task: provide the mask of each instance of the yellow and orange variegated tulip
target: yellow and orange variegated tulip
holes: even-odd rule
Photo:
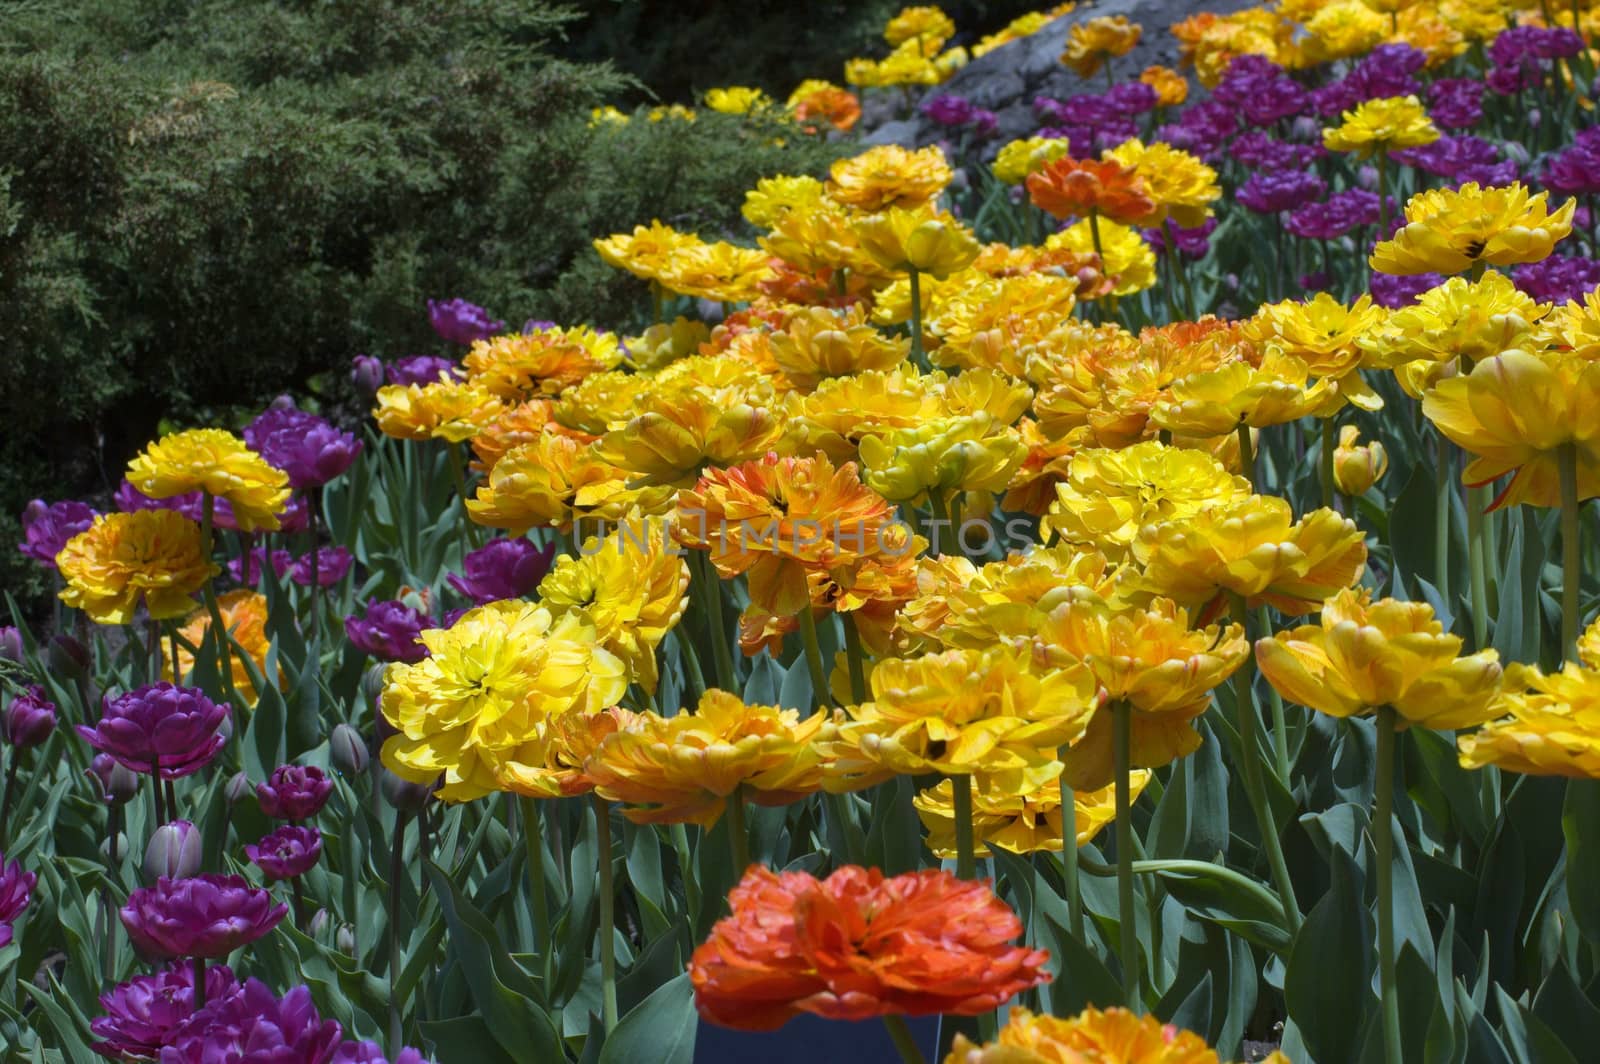
[[[1256,643],[1256,657],[1260,670],[1284,698],[1335,717],[1350,717],[1388,706],[1396,710],[1398,727],[1416,725],[1437,729],[1457,729],[1482,723],[1495,715],[1492,706],[1502,677],[1497,653],[1491,649],[1461,657],[1462,639],[1445,632],[1428,604],[1387,599],[1374,602],[1366,589],[1349,589],[1324,603],[1319,623],[1277,633]]]
[[[693,487],[679,493],[675,533],[684,545],[705,550],[724,579],[747,574],[751,603],[774,615],[791,615],[809,604],[808,571],[847,577],[869,557],[895,557],[912,549],[909,532],[885,499],[862,483],[852,462],[836,468],[824,455],[801,459],[771,455],[729,468],[708,470]]]
[[[765,250],[748,248],[721,241],[709,243],[696,241],[670,250],[655,279],[662,287],[677,294],[728,303],[753,301],[760,293],[759,284],[772,275],[769,255]]]
[[[1212,213],[1211,204],[1220,199],[1222,194],[1215,170],[1190,153],[1161,142],[1146,143],[1134,138],[1104,153],[1104,157],[1132,170],[1144,181],[1155,206],[1155,213],[1140,223],[1156,227],[1168,219],[1180,226],[1191,228],[1201,226]]]
[[[604,262],[646,280],[657,281],[673,252],[697,242],[695,236],[680,233],[656,220],[648,226],[636,226],[631,233],[618,234],[594,240],[593,245]]]
[[[254,663],[256,671],[265,678],[270,640],[265,628],[268,617],[268,602],[265,596],[251,589],[241,588],[220,595],[217,600],[220,617],[231,641]],[[162,656],[163,679],[181,685],[194,667],[193,653],[187,648],[206,646],[211,638],[209,610],[197,609],[189,615],[177,634],[182,638],[177,651],[176,669],[169,653]],[[241,654],[230,651],[233,688],[249,706],[259,701],[254,679]],[[280,688],[285,685],[286,679],[280,666],[274,679]]]
[[[1084,79],[1094,76],[1109,58],[1127,54],[1138,43],[1142,35],[1142,27],[1121,15],[1095,17],[1072,26],[1065,49],[1061,56],[1061,62]]]
[[[1202,452],[1149,441],[1118,450],[1091,449],[1078,452],[1071,460],[1067,479],[1057,486],[1057,497],[1041,526],[1041,536],[1053,534],[1067,542],[1097,549],[1113,562],[1128,559],[1140,530],[1144,525],[1187,518],[1205,506],[1250,494],[1248,481],[1227,471],[1216,459]]]
[[[832,164],[826,188],[827,194],[835,203],[869,212],[880,211],[891,206],[918,207],[935,199],[953,179],[953,172],[940,148],[936,145],[912,151],[898,145],[880,145]]]
[[[1357,342],[1377,329],[1385,320],[1386,310],[1372,303],[1370,296],[1364,295],[1348,306],[1323,291],[1306,301],[1290,300],[1262,307],[1245,327],[1246,335],[1263,346],[1274,346],[1305,364],[1312,378],[1333,380],[1340,395],[1351,404],[1369,411],[1381,409],[1384,402],[1362,378],[1360,370],[1370,357]]]
[[[1058,765],[1024,770],[1021,788],[1002,787],[991,777],[981,774],[973,778],[972,817],[976,857],[990,856],[991,848],[1022,854],[1040,852],[1059,853],[1063,844],[1064,823]],[[946,779],[918,794],[913,804],[927,832],[926,845],[935,856],[946,859],[957,857],[953,781]],[[1089,844],[1115,817],[1114,786],[1108,786],[1097,791],[1074,794],[1074,834],[1077,846]],[[1129,774],[1131,799],[1136,800],[1151,776],[1147,770],[1135,770]]]
[[[463,362],[469,382],[481,386],[503,400],[515,402],[527,398],[558,395],[590,375],[614,368],[622,359],[617,335],[580,326],[568,329],[552,327],[475,341]]]
[[[1357,341],[1377,365],[1396,368],[1415,361],[1438,363],[1481,360],[1530,341],[1530,334],[1550,309],[1548,304],[1540,304],[1516,288],[1510,279],[1499,273],[1489,273],[1476,282],[1454,277],[1422,294],[1414,304],[1391,313],[1382,323],[1360,335]]]
[[[1353,497],[1365,494],[1388,469],[1387,451],[1380,441],[1375,440],[1368,444],[1358,444],[1359,430],[1355,425],[1345,425],[1340,429],[1338,446],[1334,450],[1333,463],[1334,481],[1340,492]]]
[[[585,771],[586,762],[606,737],[631,725],[638,715],[622,707],[611,707],[598,712],[572,711],[552,717],[544,723],[537,738],[503,754],[496,764],[498,788],[527,797],[556,798],[580,796],[593,791],[593,782]]]
[[[555,403],[540,398],[504,408],[497,416],[486,423],[470,441],[474,459],[471,468],[486,474],[504,454],[514,447],[535,442],[548,428],[561,434],[570,435],[581,442],[592,442],[592,436],[566,428],[554,420]]]
[[[1332,380],[1311,380],[1308,368],[1302,360],[1269,349],[1258,367],[1247,362],[1234,362],[1184,378],[1170,386],[1168,397],[1153,404],[1149,416],[1151,423],[1177,435],[1202,438],[1220,436],[1237,431],[1240,426],[1263,428],[1311,416],[1328,416],[1344,404]]]
[[[562,555],[537,587],[540,601],[558,619],[570,614],[580,616],[593,628],[595,641],[628,664],[633,681],[653,693],[659,677],[655,651],[666,634],[680,621],[688,601],[689,570],[663,519],[629,515],[605,538],[591,537],[582,544],[576,556]]]
[[[953,491],[1003,491],[1026,454],[1026,448],[1016,431],[1002,424],[986,412],[930,420],[914,428],[897,429],[882,435],[868,435],[861,440],[860,449],[865,483],[891,501],[903,502],[921,498],[930,491],[946,497]]]
[[[1438,382],[1423,398],[1423,413],[1445,436],[1476,457],[1463,471],[1463,482],[1481,486],[1509,472],[1514,474],[1493,507],[1526,503],[1550,508],[1561,505],[1558,449],[1570,444],[1575,450],[1579,501],[1600,496],[1600,368],[1600,363],[1569,352],[1511,350],[1479,362],[1469,374]]]
[[[647,391],[635,405],[638,414],[607,432],[595,445],[594,456],[627,472],[629,487],[657,485],[689,486],[706,465],[732,465],[764,455],[778,442],[782,429],[768,396],[735,388],[721,389],[668,386]]]
[[[640,714],[601,741],[585,763],[584,773],[600,796],[624,804],[623,814],[636,823],[693,823],[709,828],[721,815],[730,796],[736,795],[760,805],[786,805],[821,789],[825,762],[817,740],[833,724],[825,713],[801,719],[798,711],[763,705],[748,705],[727,691],[708,690],[696,708],[666,718],[652,712]]]
[[[1051,342],[1052,334],[1073,315],[1079,283],[1076,277],[1040,272],[1003,277],[976,278],[947,292],[942,289],[936,292],[931,313],[925,318],[925,328],[939,344],[930,356],[938,365],[968,368],[986,367],[1019,377],[1026,371],[1029,357]]]
[[[770,254],[804,273],[816,275],[847,269],[852,277],[864,277],[878,284],[886,284],[892,278],[862,246],[852,225],[852,215],[849,210],[829,200],[815,205],[799,206],[783,212],[770,223],[770,232],[757,241]]]
[[[909,208],[890,207],[882,211],[859,218],[852,225],[861,246],[883,269],[898,274],[914,271],[942,279],[967,268],[978,256],[981,246],[970,230],[947,212],[936,212],[927,207]]]
[[[1548,209],[1548,192],[1531,193],[1519,182],[1506,187],[1483,187],[1471,181],[1455,189],[1424,190],[1412,197],[1405,207],[1405,223],[1391,239],[1378,242],[1368,262],[1374,270],[1390,274],[1463,273],[1479,263],[1500,266],[1539,261],[1550,255],[1556,243],[1570,234],[1576,200],[1570,199],[1553,212]]]
[[[952,650],[909,659],[889,658],[876,662],[870,677],[871,700],[845,709],[836,734],[822,743],[830,758],[826,788],[837,791],[858,790],[900,774],[943,773],[949,775],[990,774],[1001,787],[1019,788],[1026,768],[1055,767],[1055,749],[1080,737],[1095,704],[1095,687],[1087,671],[1079,668],[1034,667],[1027,648],[992,647],[984,650]]]
[[[627,689],[627,665],[596,643],[593,627],[577,613],[556,620],[548,608],[510,599],[470,610],[449,628],[426,630],[420,636],[431,655],[416,664],[395,663],[386,670],[380,710],[397,732],[382,747],[382,761],[396,776],[427,785],[443,777],[438,797],[453,801],[469,800],[500,789],[500,761],[540,739],[548,720],[572,711],[597,712],[615,703]]]
[[[910,353],[909,338],[887,336],[867,323],[864,310],[858,307],[842,310],[813,306],[791,316],[782,330],[772,333],[769,339],[774,360],[784,376],[799,389],[814,389],[823,379],[846,376],[869,370],[888,370],[904,362]]]
[[[287,474],[271,465],[236,435],[221,429],[195,429],[164,435],[129,462],[126,478],[144,495],[158,500],[199,491],[228,502],[239,531],[276,530],[291,493]]]
[[[1535,667],[1512,665],[1506,669],[1505,688],[1490,708],[1495,718],[1478,730],[1458,737],[1461,765],[1470,769],[1490,765],[1525,774],[1600,779],[1600,658],[1594,651],[1600,625],[1594,625],[1584,635],[1592,644],[1580,662],[1566,662],[1559,672],[1547,675]]]
[[[1211,692],[1243,664],[1249,651],[1240,625],[1191,628],[1188,612],[1167,599],[1155,599],[1146,607],[1116,607],[1088,588],[1073,588],[1041,624],[1031,641],[1035,660],[1050,666],[1087,668],[1104,699],[1080,739],[1064,752],[1064,779],[1074,790],[1095,791],[1114,780],[1112,703],[1125,703],[1131,712],[1130,765],[1141,768],[1157,768],[1195,751],[1202,741],[1192,722],[1209,706]]]
[[[1367,553],[1363,534],[1352,521],[1329,509],[1315,510],[1296,522],[1289,502],[1276,496],[1253,495],[1207,506],[1180,520],[1145,525],[1134,545],[1134,552],[1145,568],[1144,579],[1149,590],[1195,610],[1208,605],[1220,595],[1241,596],[1250,607],[1268,605],[1291,617],[1316,611],[1325,599],[1355,583],[1364,571]]]
[[[187,615],[194,607],[194,596],[220,568],[203,555],[200,525],[173,510],[154,509],[97,515],[90,527],[69,540],[55,558],[65,585],[58,595],[63,603],[82,611],[98,624],[131,624],[141,603],[155,620]]]
[[[944,1064],[1123,1064],[1222,1064],[1218,1056],[1199,1035],[1163,1023],[1152,1015],[1138,1016],[1124,1008],[1099,1009],[1092,1007],[1071,1018],[1034,1014],[1024,1008],[1013,1008],[995,1041],[977,1046],[964,1035],[958,1033]],[[1277,1064],[1269,1058],[1264,1064]]]
[[[471,438],[505,411],[505,404],[486,388],[478,384],[444,379],[424,385],[386,385],[377,392],[373,415],[381,432],[391,437],[410,440],[441,439],[451,443],[458,443]]]
[[[591,517],[617,521],[633,509],[649,515],[660,515],[670,511],[675,490],[667,485],[630,487],[628,472],[597,457],[591,444],[548,428],[534,442],[513,447],[496,462],[486,481],[478,485],[475,497],[465,501],[469,517],[478,524],[507,529],[519,535],[534,527],[571,528],[576,521]]]

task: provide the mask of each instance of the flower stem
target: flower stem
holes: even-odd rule
[[[1110,706],[1113,717],[1113,739],[1117,866],[1120,938],[1120,956],[1125,1004],[1136,1013],[1141,1013],[1138,941],[1134,900],[1133,861],[1133,833],[1131,821],[1130,769],[1131,747],[1131,708],[1125,700],[1118,700]]]
[[[1282,698],[1277,689],[1268,685],[1269,710],[1272,720],[1273,745],[1276,771],[1279,778],[1287,789],[1290,784],[1291,763],[1288,740],[1285,708]],[[1265,633],[1271,631],[1268,608],[1264,606],[1258,610],[1259,631]]]
[[[920,271],[913,267],[909,269],[909,281],[911,309],[911,360],[920,370],[928,371],[931,367],[923,348],[922,314],[920,280]]]
[[[882,1017],[886,1028],[897,1049],[903,1064],[926,1064],[926,1059],[914,1039],[903,1018],[897,1014],[886,1014]]]
[[[1185,320],[1194,315],[1196,311],[1191,283],[1177,247],[1177,242],[1169,219],[1163,219],[1163,233],[1168,251],[1167,256],[1173,272],[1181,284],[1183,296],[1181,310]]]
[[[736,692],[733,664],[725,620],[721,584],[716,570],[708,554],[699,554],[697,574],[707,614],[707,623],[711,629],[713,658],[719,687],[727,691]]]
[[[1059,781],[1063,839],[1062,847],[1064,893],[1069,915],[1069,931],[1075,938],[1082,939],[1084,934],[1084,915],[1079,878],[1079,857],[1076,833],[1075,793],[1063,774]]]
[[[168,812],[165,808],[160,774],[159,757],[153,757],[151,766],[152,791],[154,802],[156,822],[152,830],[168,823]]]
[[[1292,935],[1299,931],[1301,916],[1272,809],[1264,785],[1259,737],[1259,717],[1253,694],[1254,662],[1253,652],[1245,660],[1233,677],[1238,728],[1241,747],[1240,758],[1247,795],[1253,810],[1287,927]],[[1248,615],[1244,596],[1230,592],[1234,619],[1244,630],[1249,644]]]
[[[617,1027],[618,1011],[615,964],[614,897],[612,845],[609,804],[597,795],[592,797],[596,814],[599,849],[600,906],[599,923],[604,1025],[607,1035]]]
[[[542,822],[538,805],[535,799],[524,796],[519,798],[519,803],[527,864],[526,871],[533,914],[535,938],[532,951],[549,954],[552,950],[546,880],[544,875]]]
[[[1488,641],[1488,622],[1487,581],[1485,541],[1485,510],[1487,503],[1486,493],[1480,487],[1468,487],[1467,492],[1467,521],[1471,607],[1474,650],[1484,650]]]
[[[1438,437],[1437,464],[1437,484],[1435,506],[1435,587],[1443,601],[1449,602],[1449,555],[1450,495],[1453,488],[1450,471],[1451,467],[1451,452],[1448,440],[1441,432]]]
[[[957,863],[956,874],[960,879],[969,880],[976,878],[976,870],[972,808],[972,779],[970,775],[961,774],[950,776],[953,792],[953,806]]]
[[[749,834],[746,816],[744,790],[742,784],[727,798],[728,830],[730,850],[736,879],[741,878],[751,863],[748,844]]]
[[[192,961],[193,994],[192,999],[193,1008],[197,1012],[206,1005],[206,994],[205,981],[206,965],[205,958],[201,956],[195,956]]]
[[[310,583],[310,604],[309,627],[312,640],[317,640],[320,628],[321,595],[318,517],[318,510],[320,506],[320,489],[312,488],[307,492],[307,523],[310,545],[309,567]]]
[[[299,876],[291,876],[290,884],[296,930],[309,934],[309,927],[304,894]]]
[[[1322,507],[1329,508],[1333,507],[1334,491],[1334,452],[1335,418],[1329,417],[1321,420],[1320,479]]]
[[[408,814],[397,810],[393,838],[391,842],[387,908],[388,979],[389,983],[388,1046],[391,1057],[402,1051],[402,1028],[401,1005],[397,992],[398,983],[401,977],[401,952],[399,928],[400,910],[400,879],[404,869],[404,837]]]
[[[1569,442],[1559,446],[1557,453],[1560,486],[1563,563],[1562,618],[1563,657],[1570,657],[1574,652],[1579,632],[1580,550],[1581,546],[1580,501],[1578,495],[1577,444]]]
[[[1250,427],[1246,424],[1240,424],[1237,429],[1237,437],[1239,441],[1241,468],[1244,476],[1250,483],[1253,492],[1255,485],[1255,456]]]
[[[844,631],[852,701],[858,704],[866,701],[866,685],[863,647],[853,611],[845,611],[840,613]]]
[[[1392,828],[1393,781],[1395,744],[1395,710],[1388,705],[1377,709],[1377,741],[1374,820],[1372,826],[1377,871],[1378,935],[1382,1020],[1384,1035],[1384,1058],[1387,1064],[1401,1064],[1400,1022],[1396,980],[1392,872],[1393,845]]]
[[[228,638],[215,591],[215,579],[209,575],[203,585],[203,597],[210,621],[211,634],[215,645],[221,685],[226,698],[231,703],[235,698],[232,676],[231,656],[228,645]],[[213,553],[214,497],[209,491],[202,491],[201,549],[203,558],[207,565],[211,564]]]
[[[1388,217],[1386,193],[1386,152],[1380,150],[1375,153],[1375,164],[1377,181],[1378,209],[1378,221],[1377,240],[1384,240],[1388,238]]]
[[[697,918],[700,907],[700,893],[695,873],[695,867],[690,855],[686,825],[680,823],[671,825],[670,832],[673,848],[679,863],[680,873],[683,879],[687,919],[692,926]]]
[[[815,621],[809,601],[800,610],[799,617],[804,646],[812,682],[814,705],[820,709],[829,708],[832,704],[827,682]]]

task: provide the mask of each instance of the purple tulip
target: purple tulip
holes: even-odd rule
[[[1301,275],[1297,280],[1298,285],[1305,291],[1317,291],[1326,290],[1332,281],[1327,273],[1318,271]]]
[[[1469,129],[1477,125],[1483,118],[1482,101],[1484,87],[1482,82],[1469,78],[1442,78],[1429,85],[1428,96],[1430,116],[1437,126],[1449,129]]]
[[[192,964],[174,964],[155,974],[136,977],[99,997],[104,1014],[90,1023],[90,1031],[99,1041],[90,1046],[95,1052],[112,1059],[154,1060],[194,1014]],[[211,965],[205,971],[205,998],[209,1006],[217,1005],[239,991],[233,972],[226,965]]]
[[[1502,161],[1495,146],[1486,140],[1470,135],[1442,136],[1431,144],[1394,151],[1391,156],[1398,162],[1417,168],[1456,183],[1475,182],[1486,187],[1510,184],[1517,179],[1517,167],[1514,162]]]
[[[1251,169],[1268,172],[1293,171],[1303,169],[1326,154],[1320,145],[1298,144],[1278,140],[1261,131],[1250,131],[1239,135],[1228,147],[1229,156]]]
[[[1202,225],[1190,228],[1174,224],[1170,225],[1174,244],[1181,255],[1192,259],[1199,259],[1206,255],[1210,247],[1210,235],[1218,225],[1216,218],[1207,218]],[[1158,255],[1165,255],[1168,251],[1165,230],[1152,228],[1141,231]]]
[[[214,1002],[209,1001],[172,1035],[172,1043],[161,1050],[161,1064],[324,1064],[333,1059],[343,1029],[337,1021],[320,1017],[307,986],[294,987],[280,999],[267,986],[252,977],[234,993]]]
[[[425,385],[437,382],[442,375],[458,381],[462,376],[456,363],[443,357],[428,355],[414,355],[402,358],[388,365],[386,372],[387,382],[392,385]]]
[[[250,860],[258,866],[269,880],[291,879],[303,875],[317,863],[322,850],[322,838],[319,829],[303,826],[283,826],[260,839],[255,845],[245,845],[245,851]]]
[[[438,335],[447,341],[463,345],[469,345],[478,340],[487,339],[505,331],[505,322],[491,320],[485,309],[459,298],[446,301],[428,300],[428,308],[430,323]]]
[[[335,769],[348,776],[358,775],[366,770],[370,760],[370,755],[366,741],[354,727],[347,723],[341,723],[335,727],[330,737],[330,759]]]
[[[532,591],[548,571],[554,556],[554,543],[539,548],[526,538],[501,537],[490,541],[482,547],[468,553],[463,559],[464,575],[450,574],[446,579],[454,589],[478,605],[497,600],[519,598]]]
[[[1294,235],[1309,239],[1336,239],[1359,226],[1375,225],[1378,219],[1378,195],[1364,190],[1352,188],[1336,194],[1323,203],[1309,204],[1288,214],[1283,221],[1284,228]],[[1391,210],[1390,217],[1398,221],[1398,210]]]
[[[403,1047],[398,1055],[391,1060],[385,1056],[383,1049],[372,1041],[350,1042],[341,1043],[332,1059],[332,1064],[425,1064],[425,1059],[419,1051],[410,1047]]]
[[[320,587],[329,587],[341,582],[351,568],[353,557],[347,549],[341,546],[319,547],[316,553],[317,567],[316,581]],[[312,582],[311,557],[309,553],[296,558],[290,570],[291,579],[302,586],[309,586]]]
[[[16,664],[22,664],[26,656],[24,641],[21,630],[14,626],[0,626],[0,660],[9,661]]]
[[[247,555],[230,559],[227,564],[228,571],[234,580],[245,586],[255,586],[259,581],[265,566],[270,565],[276,576],[281,580],[292,564],[292,557],[288,551],[283,549],[275,549],[269,552],[265,547],[259,546],[252,549]]]
[[[528,319],[524,324],[521,331],[526,335],[530,335],[536,332],[551,330],[559,328],[558,324],[553,320],[541,319]]]
[[[94,780],[104,803],[108,805],[120,805],[130,800],[138,789],[138,775],[106,754],[98,754],[93,757],[85,774]]]
[[[56,557],[69,541],[92,525],[96,512],[86,504],[75,500],[66,500],[47,505],[41,500],[32,500],[22,514],[23,541],[18,544],[19,551],[44,566],[54,569]]]
[[[56,727],[56,706],[46,698],[43,688],[38,685],[29,685],[23,694],[16,696],[0,715],[0,737],[19,750],[43,743]]]
[[[103,717],[93,729],[79,724],[76,731],[91,746],[137,773],[151,773],[158,764],[161,779],[176,779],[196,773],[214,759],[227,740],[221,730],[230,715],[226,706],[213,703],[202,691],[162,682],[144,686],[103,702]]]
[[[326,802],[334,784],[320,768],[314,766],[282,765],[274,769],[267,781],[256,786],[255,791],[262,812],[268,817],[293,821],[309,819],[317,814]]]
[[[33,872],[25,872],[18,861],[5,862],[4,854],[0,852],[0,949],[9,944],[13,938],[13,925],[26,909],[31,899],[31,893],[37,877]]]
[[[1128,118],[1147,113],[1156,108],[1159,98],[1154,88],[1139,81],[1118,83],[1105,93],[1104,98],[1117,115]]]
[[[952,128],[963,126],[971,120],[975,108],[973,104],[965,98],[950,94],[941,93],[922,103],[918,109],[937,125]]]
[[[1273,214],[1298,208],[1320,198],[1326,191],[1326,182],[1317,174],[1307,171],[1289,171],[1278,173],[1255,173],[1236,192],[1236,200],[1256,213]]]
[[[1540,261],[1519,265],[1513,268],[1512,275],[1516,287],[1537,301],[1561,303],[1581,300],[1600,286],[1600,260],[1575,256],[1552,255]]]
[[[152,832],[141,869],[147,881],[156,881],[164,877],[182,879],[198,873],[202,860],[202,841],[200,833],[191,821],[180,819],[163,825]]]
[[[362,354],[354,357],[352,361],[351,380],[358,391],[364,395],[373,395],[384,384],[384,368],[380,359],[370,355]]]
[[[393,599],[369,602],[363,619],[352,615],[345,618],[346,635],[354,645],[371,656],[384,661],[414,663],[428,656],[428,650],[418,639],[422,630],[434,627],[430,619],[404,603]]]
[[[246,442],[272,465],[288,474],[291,485],[297,489],[321,487],[346,471],[362,450],[362,442],[353,435],[338,429],[321,417],[291,407],[269,409],[255,419],[242,432]]]
[[[1414,95],[1421,91],[1422,85],[1413,75],[1426,64],[1426,56],[1421,51],[1403,43],[1381,45],[1362,58],[1345,77],[1315,90],[1312,94],[1312,104],[1317,113],[1326,117],[1334,117],[1367,101],[1381,98]]]
[[[1412,275],[1393,275],[1373,273],[1370,282],[1370,290],[1374,303],[1389,309],[1398,309],[1414,303],[1417,296],[1443,283],[1444,277],[1431,273]]]
[[[269,891],[253,887],[241,876],[207,874],[183,879],[159,878],[154,886],[134,890],[118,914],[134,945],[144,954],[157,958],[194,957],[217,959],[270,933],[288,912],[285,905],[274,905]]]

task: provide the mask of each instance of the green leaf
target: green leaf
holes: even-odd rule
[[[60,1049],[65,1059],[75,1064],[99,1064],[101,1058],[88,1048],[81,1029],[56,999],[66,1000],[66,992],[52,975],[49,990],[44,990],[27,981],[18,981],[17,986],[27,992],[44,1011],[60,1042]]]
[[[1313,1059],[1321,1064],[1336,1064],[1356,1060],[1362,1043],[1362,1020],[1376,1012],[1370,987],[1374,933],[1363,901],[1360,872],[1353,859],[1336,847],[1331,855],[1331,888],[1310,911],[1291,949],[1283,986],[1289,1021]]]
[[[1289,934],[1283,925],[1283,912],[1277,896],[1266,887],[1227,867],[1199,861],[1135,861],[1135,872],[1153,872],[1160,875],[1170,895],[1193,914],[1241,935],[1253,943],[1275,952],[1282,952],[1290,946]]]
[[[1570,779],[1567,784],[1562,816],[1562,827],[1567,846],[1566,869],[1568,899],[1581,934],[1591,944],[1600,943],[1600,781],[1585,779]]]
[[[512,1064],[533,1058],[507,1052],[498,1041],[481,1015],[474,1013],[468,1015],[437,1021],[423,1021],[419,1025],[424,1037],[433,1043],[438,1064]],[[550,1059],[558,1061],[566,1058],[556,1057]]]
[[[475,1002],[496,1041],[516,1059],[563,1060],[562,1044],[550,1018],[538,1004],[539,993],[532,979],[510,957],[493,925],[464,899],[455,884],[437,865],[427,860],[423,868],[450,928],[450,946],[460,957],[462,971]]]
[[[658,988],[624,1017],[606,1040],[599,1057],[600,1064],[633,1064],[648,1060],[653,1064],[693,1064],[698,1018],[693,1002],[693,990],[686,971]]]
[[[1100,957],[1054,918],[1050,910],[1045,910],[1047,932],[1054,941],[1041,943],[1049,948],[1058,965],[1050,990],[1051,1013],[1058,1016],[1076,1015],[1088,1005],[1107,1007],[1125,1004],[1121,986]]]

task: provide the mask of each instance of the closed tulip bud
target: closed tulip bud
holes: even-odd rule
[[[1376,168],[1371,165],[1362,165],[1357,172],[1357,182],[1360,187],[1369,191],[1377,190],[1378,174]]]
[[[356,776],[365,772],[370,761],[370,754],[365,740],[357,729],[347,723],[340,723],[333,731],[330,741],[330,759],[333,765],[338,771],[347,776]]]
[[[340,952],[350,956],[354,956],[357,948],[357,942],[352,925],[345,924],[338,928],[335,935],[335,945]]]
[[[189,877],[199,873],[202,858],[201,835],[192,823],[186,820],[175,820],[158,828],[151,837],[144,859],[142,869],[146,882],[153,882],[163,876],[176,879]]]
[[[321,933],[326,930],[329,922],[329,915],[326,909],[319,908],[308,923],[307,933],[314,938],[320,937]]]
[[[369,355],[357,355],[352,361],[351,379],[358,391],[364,394],[375,394],[384,382],[384,368],[381,360]]]
[[[52,671],[69,679],[76,679],[84,674],[91,666],[91,658],[87,648],[75,638],[66,634],[58,634],[52,638],[47,650],[47,661]]]
[[[92,779],[100,794],[102,801],[110,805],[120,805],[130,800],[137,791],[139,778],[133,771],[117,762],[109,754],[98,754],[92,760],[85,774]]]
[[[129,848],[126,834],[121,831],[112,836],[102,840],[99,847],[101,856],[114,864],[128,854]]]
[[[383,664],[378,664],[371,667],[363,674],[362,689],[368,703],[376,709],[379,703],[384,684],[384,674],[387,666]]]
[[[414,813],[424,808],[434,788],[430,785],[413,783],[403,779],[386,769],[379,767],[379,786],[385,801],[398,810]]]
[[[236,804],[246,796],[254,793],[254,789],[245,773],[241,771],[235,774],[229,781],[225,787],[224,795],[230,805]]]
[[[23,663],[25,656],[24,645],[20,629],[12,626],[0,626],[0,660],[5,660],[19,664]]]
[[[43,689],[37,685],[32,685],[21,695],[14,698],[0,715],[0,737],[10,744],[20,749],[30,747],[43,742],[52,732],[56,723],[56,707],[44,695]]]
[[[1358,445],[1359,431],[1355,426],[1347,425],[1341,428],[1339,444],[1333,451],[1334,481],[1341,492],[1352,497],[1363,495],[1385,473],[1388,463],[1386,451],[1381,442],[1374,441],[1366,445]]]

